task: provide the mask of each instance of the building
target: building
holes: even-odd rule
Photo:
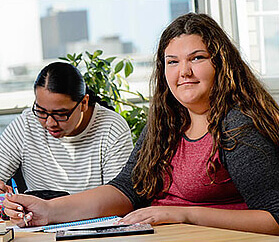
[[[179,16],[187,13],[191,11],[193,11],[193,0],[170,0],[170,6],[171,16],[171,20],[173,20]]]
[[[112,36],[108,36],[100,38],[96,44],[86,41],[73,42],[69,43],[66,47],[67,51],[67,53],[77,53],[77,54],[85,51],[92,52],[93,52],[99,49],[103,51],[105,55],[112,55],[127,54],[131,54],[135,52],[136,52],[135,48],[132,42],[123,42],[120,37],[121,36],[114,35]]]
[[[88,38],[87,10],[71,11],[59,11],[57,12],[50,9],[47,16],[41,18],[41,31],[42,41],[43,55],[43,59],[57,58],[61,56],[65,56],[67,53],[67,44],[82,41],[88,41],[89,37]]]

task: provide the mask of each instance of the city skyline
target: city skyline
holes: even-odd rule
[[[42,0],[44,1],[39,1],[40,15],[43,16],[47,15],[47,11],[51,6],[55,9],[63,11],[82,10],[87,10],[88,14],[88,20],[89,40],[96,44],[100,38],[110,36],[120,36],[123,42],[133,42],[140,53],[147,53],[154,52],[160,34],[162,30],[171,20],[170,5],[170,0],[79,0],[78,2],[75,0]]]
[[[16,0],[9,0],[2,3],[0,10],[0,20],[2,24],[2,37],[0,40],[0,79],[7,79],[11,73],[8,68],[19,65],[38,63],[42,62],[43,58],[42,49],[42,41],[40,21],[41,17],[45,16],[50,8],[59,11],[87,10],[88,14],[88,21],[89,41],[96,44],[102,37],[118,36],[122,42],[131,42],[139,53],[152,55],[155,52],[158,40],[162,30],[170,22],[170,4],[169,0],[91,0],[43,0],[30,0],[26,1]]]

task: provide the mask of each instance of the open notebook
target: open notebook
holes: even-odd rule
[[[61,240],[74,239],[96,237],[121,236],[127,235],[150,234],[154,233],[154,230],[150,224],[142,224],[120,225],[116,223],[122,218],[116,216],[112,216],[110,217],[106,217],[94,219],[77,221],[67,223],[63,223],[44,226],[34,227],[20,228],[17,226],[11,227],[17,232],[34,232],[38,231],[49,232],[56,232],[56,240]]]
[[[93,219],[76,221],[65,223],[56,224],[44,226],[33,227],[29,227],[21,228],[15,225],[9,228],[13,228],[15,232],[35,232],[39,231],[48,232],[54,232],[62,230],[77,229],[87,229],[105,227],[115,226],[118,224],[116,224],[121,218],[117,216],[113,216],[109,217],[105,217]]]

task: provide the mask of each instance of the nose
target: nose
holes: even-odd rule
[[[187,63],[185,62],[181,64],[181,66],[180,73],[181,77],[185,78],[186,77],[190,77],[193,73],[192,68],[190,64],[191,63]]]
[[[46,124],[49,126],[56,126],[57,124],[57,122],[50,114],[46,120]]]

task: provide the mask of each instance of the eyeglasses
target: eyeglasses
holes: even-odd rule
[[[70,117],[75,110],[81,102],[84,99],[82,98],[69,112],[63,113],[58,113],[54,112],[50,113],[45,111],[36,109],[35,106],[39,106],[40,105],[36,104],[36,100],[34,103],[32,109],[32,111],[36,117],[47,120],[50,115],[56,122],[63,122],[68,121]]]

